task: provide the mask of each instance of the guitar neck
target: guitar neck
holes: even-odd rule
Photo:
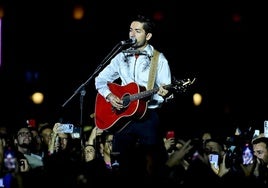
[[[131,101],[137,100],[148,97],[158,92],[159,91],[159,87],[148,90],[143,90],[137,93],[130,95],[125,96],[124,99],[125,101],[126,99],[127,103]],[[177,81],[176,79],[176,84],[172,84],[164,85],[163,88],[168,90],[172,88],[176,90],[177,92],[180,91],[185,91],[187,86],[192,85],[195,80],[195,78],[192,80],[189,79],[185,80],[181,80]]]

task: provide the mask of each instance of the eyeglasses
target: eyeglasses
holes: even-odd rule
[[[256,150],[254,153],[257,155],[261,155],[265,152],[261,150],[260,150]]]
[[[31,136],[31,132],[20,132],[19,131],[18,136]]]
[[[94,153],[95,151],[95,149],[93,148],[85,148],[84,152],[87,153]]]
[[[106,143],[112,144],[113,142],[113,140],[107,140]]]
[[[59,137],[59,140],[62,141],[68,141],[68,138]]]

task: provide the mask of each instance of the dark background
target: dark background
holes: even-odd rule
[[[183,2],[172,0],[156,0],[127,2],[107,1],[68,0],[57,2],[46,1],[20,2],[12,1],[0,1],[5,11],[2,28],[2,65],[0,69],[1,87],[1,120],[13,126],[17,126],[26,119],[34,118],[39,122],[55,122],[61,119],[66,122],[71,122],[78,124],[86,125],[94,123],[90,116],[94,111],[96,92],[94,86],[94,72],[96,68],[104,59],[117,43],[128,38],[128,31],[131,17],[140,13],[154,18],[157,25],[157,29],[151,42],[158,49],[168,58],[173,75],[178,79],[193,77],[197,78],[193,86],[185,93],[176,94],[175,99],[163,107],[160,114],[162,119],[163,129],[176,129],[182,135],[191,135],[207,130],[230,134],[237,127],[260,129],[263,132],[263,121],[267,119],[267,108],[268,104],[266,62],[267,64],[267,13],[264,9],[264,3],[257,2],[231,1],[203,2]],[[29,97],[36,89],[45,93],[45,102],[40,105],[33,105]],[[73,20],[72,15],[72,10],[75,4],[81,4],[85,9],[85,17],[81,20]],[[82,102],[79,92],[65,106],[61,107],[86,80],[86,94]],[[195,91],[203,94],[203,101],[201,106],[195,107],[192,103],[192,95]]]

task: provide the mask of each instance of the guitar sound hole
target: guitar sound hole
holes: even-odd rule
[[[123,106],[126,107],[129,105],[130,101],[130,97],[128,96],[124,96],[123,99]]]

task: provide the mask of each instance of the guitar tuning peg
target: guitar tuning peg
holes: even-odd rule
[[[192,85],[195,81],[197,79],[194,77],[191,82]]]

